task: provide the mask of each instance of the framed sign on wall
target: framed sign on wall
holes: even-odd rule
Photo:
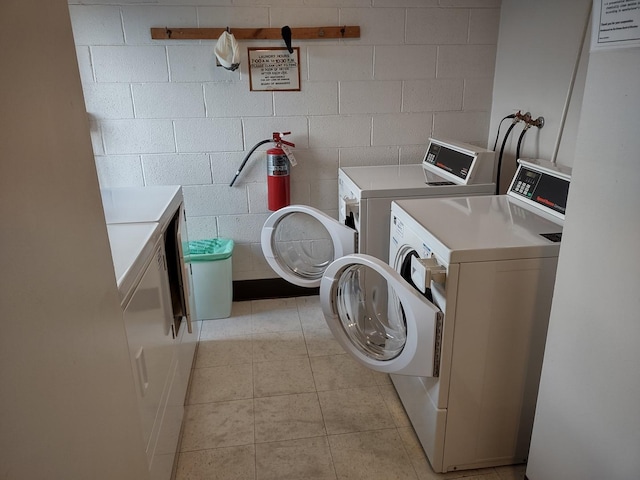
[[[286,48],[272,47],[264,48],[248,48],[250,91],[300,91],[300,76],[299,47],[294,47],[291,54]]]

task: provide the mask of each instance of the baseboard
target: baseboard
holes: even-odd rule
[[[271,278],[269,279],[246,280],[240,281],[233,281],[233,301],[244,301],[260,299],[279,298],[284,298],[302,296],[319,295],[319,288],[305,288],[294,285],[280,278]]]

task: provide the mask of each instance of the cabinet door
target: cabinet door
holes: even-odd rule
[[[124,319],[131,359],[139,401],[139,406],[148,456],[153,454],[153,448],[149,448],[158,432],[163,394],[174,355],[174,341],[171,331],[172,317],[163,282],[166,277],[164,250],[162,244],[159,244],[130,300],[124,309]]]
[[[192,322],[195,320],[194,307],[195,299],[193,295],[193,290],[191,282],[190,265],[185,263],[185,252],[188,252],[188,240],[186,224],[186,213],[183,205],[181,205],[178,214],[179,216],[176,229],[176,236],[177,240],[179,271],[182,273],[180,278],[183,296],[184,306],[184,314],[186,319],[188,334],[194,334]]]
[[[182,290],[185,302],[186,322],[182,322],[179,331],[177,332],[179,340],[179,368],[177,378],[178,387],[182,392],[182,398],[184,402],[196,348],[199,337],[201,323],[197,320],[197,316],[195,308],[195,300],[191,267],[191,263],[185,263],[185,255],[188,251],[188,241],[186,223],[186,213],[182,204],[179,210],[179,219],[177,231],[177,244],[179,248],[179,268],[182,273]]]

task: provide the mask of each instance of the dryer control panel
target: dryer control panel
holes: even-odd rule
[[[518,167],[508,191],[508,195],[521,199],[532,205],[542,209],[557,217],[564,219],[568,194],[571,178],[571,168],[561,166],[542,160],[526,160],[520,159]]]
[[[493,171],[495,156],[495,152],[469,144],[447,140],[431,138],[423,162],[423,166],[448,181],[439,181],[436,185],[459,184],[465,185],[470,184],[493,183]],[[435,183],[429,182],[430,186]]]

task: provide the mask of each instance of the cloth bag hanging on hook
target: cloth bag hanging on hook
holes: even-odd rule
[[[225,30],[218,39],[214,51],[216,57],[221,65],[228,70],[234,71],[240,66],[240,58],[239,47],[234,35]]]

